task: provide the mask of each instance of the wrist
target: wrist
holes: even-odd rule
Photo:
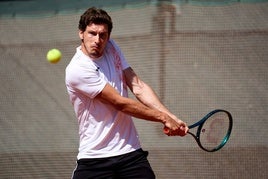
[[[159,120],[161,123],[165,125],[167,122],[169,118],[169,117],[170,116],[165,113],[160,111],[159,114]]]

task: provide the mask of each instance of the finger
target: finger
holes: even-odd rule
[[[179,128],[182,133],[186,133],[187,129],[188,128],[184,126],[180,126],[180,128]]]
[[[167,127],[165,126],[163,129],[164,134],[169,135],[167,136],[171,136],[171,130]]]
[[[165,134],[169,134],[170,132],[169,128],[165,126],[163,129],[163,131]]]

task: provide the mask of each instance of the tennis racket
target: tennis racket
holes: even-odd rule
[[[219,109],[217,109],[212,111],[205,116],[199,121],[187,127],[190,129],[197,128],[196,132],[195,134],[189,130],[188,133],[192,136],[193,136],[200,148],[208,152],[214,152],[220,150],[227,142],[228,141],[231,134],[233,124],[233,120],[231,115],[228,111]]]

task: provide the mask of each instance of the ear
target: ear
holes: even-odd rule
[[[79,30],[79,36],[82,41],[84,39],[83,35],[83,31]]]

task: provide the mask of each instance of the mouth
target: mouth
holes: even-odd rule
[[[91,49],[96,52],[100,52],[101,50],[101,46],[95,46],[97,45],[93,46],[92,47]]]
[[[98,50],[100,47],[95,45],[90,48]]]
[[[99,46],[92,46],[91,49],[91,55],[97,58],[100,56],[101,56],[101,47]]]

